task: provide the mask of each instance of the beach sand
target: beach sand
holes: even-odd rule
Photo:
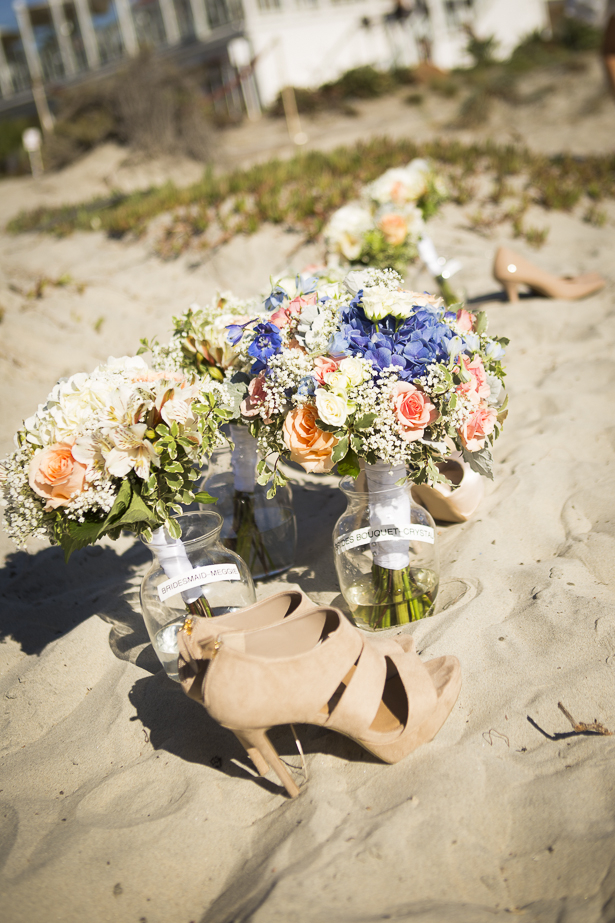
[[[129,537],[82,550],[65,566],[60,550],[34,544],[27,555],[1,537],[0,603],[0,916],[4,923],[353,923],[390,920],[436,923],[481,923],[502,918],[537,923],[609,923],[615,919],[615,737],[575,734],[557,702],[583,723],[597,720],[615,732],[615,418],[612,405],[615,392],[615,224],[596,229],[575,214],[539,213],[529,217],[552,229],[539,254],[502,234],[483,237],[468,229],[467,209],[448,204],[429,227],[439,249],[465,265],[457,280],[474,306],[488,310],[491,332],[511,338],[506,360],[511,411],[495,453],[495,479],[470,523],[439,526],[442,584],[435,616],[411,627],[423,659],[454,653],[461,661],[464,683],[456,706],[437,738],[394,766],[381,764],[345,737],[311,727],[298,727],[310,778],[296,800],[286,798],[273,775],[260,780],[232,733],[222,730],[159,669],[139,614],[138,588],[151,555]],[[3,406],[0,452],[10,452],[13,432],[46,396],[56,378],[137,349],[140,336],[169,336],[171,315],[225,287],[247,296],[289,265],[300,268],[320,255],[294,234],[266,227],[251,238],[236,238],[206,259],[190,254],[162,264],[143,241],[112,241],[95,232],[58,240],[38,235],[0,236],[0,383]],[[338,597],[330,534],[344,505],[334,477],[299,478],[294,490],[299,536],[297,566],[280,578],[258,586],[260,599],[286,586],[299,586],[321,604]],[[490,271],[496,245],[505,243],[555,273],[600,270],[609,280],[604,291],[578,304],[531,297],[505,304]],[[287,728],[273,731],[272,738],[300,784],[305,781],[292,736]],[[44,277],[55,281],[68,274],[72,281],[44,286],[41,297],[27,297]],[[49,180],[68,193],[71,173]],[[428,289],[429,277],[420,274],[412,284]],[[2,220],[15,210],[6,198]],[[19,181],[32,197],[32,181]]]

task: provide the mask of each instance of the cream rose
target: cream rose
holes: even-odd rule
[[[350,386],[351,383],[349,378],[340,370],[335,371],[327,374],[325,378],[326,383],[331,390],[337,394],[344,395]]]
[[[331,456],[333,449],[338,441],[333,434],[324,432],[316,426],[316,408],[312,405],[292,409],[285,418],[283,429],[284,442],[290,452],[291,460],[298,463],[308,472],[322,473],[331,470],[333,463]]]
[[[321,420],[328,425],[340,427],[346,420],[348,413],[348,408],[346,398],[321,388],[315,390],[316,407]]]
[[[47,500],[44,511],[50,511],[58,507],[67,505],[72,498],[83,491],[86,472],[86,466],[75,460],[72,454],[72,445],[65,443],[57,443],[40,450],[32,457],[29,467],[29,483],[32,490],[39,496]]]
[[[358,359],[351,357],[347,357],[342,359],[339,365],[339,370],[349,379],[351,386],[357,386],[365,380],[365,369],[363,364]]]

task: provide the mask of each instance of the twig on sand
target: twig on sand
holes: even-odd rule
[[[559,708],[571,724],[575,733],[582,734],[586,733],[607,736],[613,736],[613,732],[610,731],[595,719],[593,723],[589,724],[577,722],[570,713],[560,701],[558,705]]]

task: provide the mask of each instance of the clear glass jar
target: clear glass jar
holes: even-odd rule
[[[356,481],[349,477],[341,478],[340,487],[347,499],[347,509],[335,525],[333,533],[335,563],[341,590],[357,626],[375,632],[421,619],[433,613],[439,582],[439,566],[436,531],[433,519],[427,511],[413,502],[409,482],[402,486],[396,483],[407,474],[404,467],[395,468],[379,463],[368,467],[369,475],[377,474],[379,478],[368,483],[367,473],[363,470]]]
[[[246,426],[232,425],[230,435],[236,447],[216,450],[212,457],[207,478],[201,488],[217,499],[215,508],[223,518],[221,537],[223,545],[240,555],[246,562],[255,580],[278,574],[290,568],[295,562],[297,534],[296,521],[292,504],[292,492],[289,486],[278,488],[274,498],[267,499],[268,486],[256,484],[256,468],[258,460],[257,442]]]
[[[212,510],[186,513],[176,518],[182,530],[181,539],[174,540],[163,527],[155,532],[153,542],[143,542],[153,555],[154,559],[142,582],[140,599],[144,621],[155,652],[170,678],[179,682],[177,660],[177,633],[188,615],[217,616],[255,603],[255,590],[251,575],[243,559],[222,545],[220,541],[222,517]]]

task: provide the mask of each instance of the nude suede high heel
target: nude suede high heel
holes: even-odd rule
[[[470,466],[461,457],[448,459],[436,465],[439,470],[454,486],[438,483],[433,486],[425,484],[412,486],[412,496],[419,503],[425,506],[434,519],[445,522],[459,523],[467,521],[479,506],[484,494],[484,478],[470,468]]]
[[[603,288],[606,282],[600,275],[592,273],[574,277],[557,277],[539,268],[523,257],[506,247],[500,247],[496,253],[493,270],[494,278],[503,285],[510,302],[518,302],[518,286],[523,283],[533,290],[548,297],[569,300],[576,300],[592,294]]]
[[[394,763],[433,738],[451,712],[461,687],[461,671],[457,658],[445,656],[423,663],[414,650],[406,650],[393,640],[371,643],[336,609],[322,607],[264,628],[224,632],[201,646],[200,655],[208,664],[202,686],[203,705],[218,723],[234,731],[260,772],[270,765],[292,798],[300,792],[267,736],[267,731],[278,724],[313,723],[347,735],[383,761]],[[188,655],[185,631],[177,633],[181,660]]]
[[[291,590],[278,593],[244,608],[212,618],[198,617],[188,617],[184,624],[184,641],[183,656],[180,662],[180,681],[185,693],[191,698],[200,702],[202,698],[201,686],[205,673],[206,665],[200,656],[200,647],[227,631],[252,629],[267,626],[301,614],[317,607],[310,598],[300,590]]]

